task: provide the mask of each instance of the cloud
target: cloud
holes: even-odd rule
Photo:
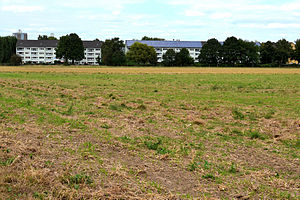
[[[210,15],[210,18],[213,19],[220,19],[231,18],[232,16],[232,14],[230,13],[212,13],[214,14]]]
[[[12,12],[17,13],[28,12],[43,11],[44,9],[44,7],[42,6],[33,6],[17,5],[8,5],[6,6],[2,6],[1,9],[3,11]]]
[[[185,12],[185,16],[194,17],[204,16],[206,14],[203,12],[201,12],[197,10],[186,10]]]

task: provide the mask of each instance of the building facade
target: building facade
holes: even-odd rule
[[[16,54],[21,56],[23,63],[42,64],[53,64],[56,62],[64,62],[64,60],[56,58],[56,49],[58,45],[59,40],[18,40],[16,47]],[[102,42],[98,41],[83,41],[83,45],[85,49],[84,53],[86,57],[82,61],[74,63],[76,64],[85,65],[83,64],[92,65],[98,65],[97,60],[98,56],[101,60],[101,50]]]
[[[203,44],[203,42],[199,41],[153,41],[135,40],[126,40],[125,45],[125,53],[129,51],[131,46],[136,42],[137,42],[151,46],[155,48],[157,55],[157,59],[158,63],[163,61],[163,56],[167,51],[169,49],[173,49],[176,53],[180,51],[181,49],[185,48],[189,51],[190,55],[194,60],[196,62],[198,62],[198,57],[202,48]]]
[[[19,40],[27,40],[28,38],[28,37],[27,33],[23,33],[20,29],[18,32],[19,33],[13,33],[13,36],[17,38]]]

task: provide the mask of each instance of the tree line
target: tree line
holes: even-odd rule
[[[226,39],[222,45],[217,39],[211,39],[206,42],[203,46],[201,52],[199,56],[199,63],[203,65],[212,66],[245,66],[249,67],[258,66],[281,66],[287,63],[289,58],[293,58],[296,59],[295,55],[296,50],[292,49],[291,43],[284,39],[282,39],[276,42],[268,42],[260,44],[261,43],[247,41],[233,37],[231,37]],[[299,41],[295,42],[299,44]]]
[[[188,49],[183,48],[177,53],[173,49],[169,49],[162,55],[163,63],[157,63],[157,54],[154,47],[137,42],[132,45],[129,51],[125,54],[125,46],[124,42],[118,38],[114,38],[105,40],[101,48],[102,58],[98,57],[97,61],[99,65],[118,66],[125,65],[132,66],[136,65],[147,66],[154,66],[158,65],[169,66],[189,66],[193,65],[204,66],[228,66],[232,67],[237,66],[253,67],[258,66],[269,67],[273,67],[285,65],[289,59],[294,59],[300,62],[300,40],[296,41],[294,50],[291,43],[284,39],[273,42],[269,41],[264,43],[253,42],[240,39],[233,37],[228,37],[223,43],[214,38],[205,42],[197,59],[199,62],[195,63],[194,59],[191,57]],[[77,61],[84,59],[84,47],[81,39],[77,34],[73,33],[68,35],[60,37],[58,45],[56,49],[56,57],[65,60],[65,64],[69,64],[69,60],[73,64]],[[17,39],[11,35],[7,37],[0,37],[0,63],[15,63],[21,60],[16,56],[12,56],[16,54],[16,47]],[[40,40],[52,40],[57,38],[41,35],[37,38]],[[145,36],[141,40],[159,40],[163,41],[165,39],[159,38],[153,38]]]
[[[194,59],[190,55],[188,49],[182,48],[180,52],[176,52],[172,49],[168,49],[166,53],[163,56],[163,62],[159,65],[170,66],[188,66],[192,65],[209,66],[217,66],[232,67],[236,66],[245,67],[255,67],[259,66],[268,67],[275,67],[285,65],[289,59],[294,59],[300,62],[300,40],[296,40],[295,49],[292,48],[291,43],[284,39],[274,42],[269,41],[265,43],[254,42],[238,39],[235,37],[228,37],[223,43],[213,38],[204,43],[199,55],[198,60],[200,62],[195,63]],[[102,64],[107,65],[157,65],[157,56],[154,48],[138,42],[135,43],[131,46],[129,51],[125,55],[123,50],[125,47],[124,42],[117,38],[105,41],[102,47]],[[157,40],[157,38],[150,38],[145,36],[141,39]]]

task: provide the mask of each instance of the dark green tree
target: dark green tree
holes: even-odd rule
[[[156,65],[157,63],[157,55],[155,50],[154,47],[144,44],[137,42],[136,42],[129,48],[131,49],[127,52],[126,57],[129,62],[132,62],[139,65]]]
[[[98,65],[99,65],[103,64],[101,63],[101,59],[99,55],[96,59]]]
[[[143,40],[154,41],[164,41],[166,40],[162,38],[158,38],[154,37],[155,38],[145,36],[141,39]]]
[[[175,62],[177,66],[188,66],[194,64],[194,60],[190,55],[189,51],[185,48],[182,48],[179,53],[177,53],[175,58]]]
[[[298,39],[297,41],[296,39],[295,45],[295,49],[293,54],[293,58],[299,62],[300,64],[300,39]]]
[[[176,52],[172,49],[168,49],[166,53],[163,56],[163,65],[168,66],[173,66],[176,64],[175,60],[176,62],[175,58],[176,60]]]
[[[72,34],[64,36],[61,37],[57,47],[56,50],[56,57],[61,59],[62,57],[65,61],[65,64],[68,64],[68,60],[71,60],[73,65],[75,64],[75,61],[82,61],[80,60],[84,59],[84,48],[83,43],[81,39],[77,34],[73,33]]]
[[[10,60],[10,64],[13,66],[20,66],[22,63],[22,58],[18,55],[15,54],[11,56]]]
[[[57,38],[52,36],[48,37],[47,35],[39,35],[38,38],[38,40],[57,40]]]
[[[291,58],[292,54],[292,48],[290,42],[284,39],[280,39],[275,45],[276,48],[275,53],[275,62],[280,66],[287,63],[289,58]]]
[[[235,65],[240,63],[241,53],[241,44],[237,38],[232,36],[226,39],[222,47],[222,57],[223,57],[222,61],[225,66],[235,66]]]
[[[220,62],[221,59],[220,54],[222,47],[218,40],[213,38],[213,39],[208,40],[207,43],[204,44],[201,50],[200,54],[198,58],[200,63],[204,65],[213,66],[218,66]]]
[[[10,36],[6,37],[0,37],[0,63],[9,63],[12,55],[16,54],[16,45],[17,41],[16,37]]]
[[[259,63],[259,57],[260,59],[259,52],[259,47],[255,42],[245,41],[240,39],[239,41],[241,46],[240,64],[242,66],[250,67],[257,66]]]
[[[102,62],[104,65],[111,66],[120,66],[125,64],[126,60],[126,58],[123,50],[125,46],[123,41],[118,38],[112,38],[114,39],[106,40],[103,44],[101,49],[102,55]]]
[[[262,43],[261,48],[260,46],[260,51],[261,63],[264,64],[270,64],[275,63],[275,57],[276,47],[274,43],[270,41],[265,42],[267,43]]]

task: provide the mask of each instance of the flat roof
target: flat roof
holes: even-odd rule
[[[139,40],[126,40],[126,46],[129,47],[133,45],[133,44],[137,42],[151,46],[155,48],[202,48],[203,44],[203,42],[199,41],[157,41]]]

